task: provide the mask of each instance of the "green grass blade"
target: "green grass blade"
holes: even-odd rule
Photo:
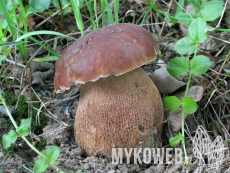
[[[230,29],[215,29],[218,31],[226,32],[230,32]]]
[[[74,13],[76,22],[79,30],[81,31],[81,34],[83,37],[84,33],[83,31],[84,27],[80,11],[79,0],[70,0],[70,3]]]
[[[13,21],[11,19],[8,11],[6,6],[4,2],[4,0],[0,0],[0,5],[2,9],[4,15],[7,21],[9,29],[13,36],[16,34],[16,29],[11,25],[13,25]]]
[[[16,42],[12,42],[4,43],[0,43],[0,47],[4,47],[18,45],[23,44],[28,42],[30,41],[20,41]]]
[[[105,3],[108,16],[110,24],[114,24],[115,22],[111,11],[110,8],[109,4],[107,0],[105,0]]]
[[[115,0],[114,2],[114,6],[115,18],[115,22],[118,23],[119,23],[119,13],[118,15],[119,11],[119,0]]]
[[[9,29],[13,37],[14,35],[15,37],[16,31],[16,29],[12,26],[14,25],[12,19],[11,21],[10,15],[4,2],[4,0],[0,0],[0,5],[2,9],[3,12],[8,24]],[[24,58],[26,61],[25,57],[25,53],[22,45],[17,45],[19,51],[22,57],[24,57]]]
[[[45,34],[50,35],[57,35],[70,38],[74,40],[78,40],[74,38],[64,34],[58,32],[52,31],[47,31],[43,30],[41,31],[35,31],[27,33],[19,37],[16,41],[19,41],[25,38],[35,35]]]
[[[169,25],[167,21],[168,20],[165,20],[163,16],[162,16],[160,11],[159,11],[154,5],[153,8],[158,14],[164,22],[165,22],[172,32],[174,32]],[[170,22],[171,22],[171,21],[170,20]]]
[[[26,22],[27,18],[25,9],[23,4],[21,0],[18,0],[21,12],[20,16],[22,14],[24,21],[23,19],[24,32],[26,32],[27,34],[28,30],[28,27]],[[25,54],[26,52],[27,42],[26,44],[25,42],[24,46]],[[24,40],[27,41],[27,39]]]
[[[16,14],[15,7],[13,0],[11,0],[12,6],[13,6],[12,11],[14,15],[14,20],[16,21],[16,25],[19,26],[19,24],[18,19]]]
[[[0,42],[4,36],[4,34],[3,34],[1,26],[0,27]]]
[[[49,52],[55,56],[60,57],[60,55],[55,52],[48,47],[41,43],[37,40],[34,38],[30,36],[29,37],[29,38],[38,44]],[[17,27],[18,31],[19,31],[24,34],[27,34],[21,30],[18,28]]]
[[[153,1],[153,2],[148,9],[145,14],[143,19],[141,23],[141,27],[142,26],[147,16],[151,10],[153,7],[154,9],[154,6],[156,2],[156,0]],[[146,1],[142,0],[143,2],[148,3]]]
[[[31,60],[35,62],[48,61],[55,61],[59,59],[59,57],[55,56],[50,56],[48,57],[38,58]]]
[[[13,0],[11,0],[11,2],[13,6],[12,11],[14,15],[14,18],[16,19],[14,19],[16,22],[17,27],[19,28],[20,27],[19,24],[20,24],[18,19],[17,16],[15,9],[15,7],[16,9],[15,4]],[[26,45],[24,48],[23,45],[21,45],[21,50],[25,56],[26,54],[26,47],[27,49]],[[25,62],[28,68],[28,63],[27,58],[24,57]],[[21,36],[20,32],[19,34],[18,32],[18,36]],[[26,30],[25,32],[27,32]],[[25,41],[27,41],[26,39]]]
[[[149,8],[148,10],[151,9],[152,6],[153,10],[155,10],[164,22],[166,22],[167,26],[169,27],[171,31],[173,31],[169,25],[168,24],[168,23],[161,14],[161,13],[164,14],[164,12],[159,10],[154,6],[155,4],[155,2],[153,2],[153,3]],[[144,21],[147,16],[145,13],[144,19],[142,21],[141,26],[142,26]],[[145,0],[141,0],[144,2],[149,5]],[[146,14],[148,12],[149,13],[147,10]]]
[[[97,13],[97,2],[98,1],[94,0],[94,9],[96,20],[96,27],[98,30],[99,27]]]
[[[8,56],[11,51],[11,48],[7,50],[5,54],[6,58]],[[4,65],[3,65],[2,66],[0,70],[0,75],[2,73]],[[3,62],[3,64],[5,63],[5,59]],[[0,95],[1,95],[1,94],[0,93]]]
[[[104,28],[105,24],[105,1],[103,0],[101,0],[101,6],[102,20],[102,25]]]
[[[88,8],[90,15],[91,24],[92,28],[92,31],[94,31],[94,26],[95,28],[94,24],[94,20],[92,12],[91,0],[89,0],[89,3],[88,0],[85,0],[85,2]]]

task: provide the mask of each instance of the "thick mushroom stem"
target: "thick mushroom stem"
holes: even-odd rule
[[[153,83],[143,70],[142,68],[138,68],[119,76],[115,76],[113,75],[106,78],[102,78],[94,82],[87,82],[82,88],[75,120],[75,135],[78,145],[90,155],[102,154],[107,157],[111,157],[112,148],[135,148],[154,147],[156,143],[157,138],[161,132],[161,130],[163,119],[163,106],[161,98],[158,91]]]

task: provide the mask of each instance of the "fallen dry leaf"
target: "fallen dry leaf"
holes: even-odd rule
[[[181,122],[182,118],[182,110],[181,108],[177,111],[169,111],[169,117],[168,122],[170,127],[172,131],[176,132],[180,130],[182,125],[182,120]],[[184,114],[184,119],[186,119],[188,114]]]
[[[35,23],[32,17],[30,16],[27,20],[27,22],[29,26],[29,27],[34,28],[35,28]]]
[[[197,102],[200,101],[203,96],[204,88],[201,86],[193,86],[188,89],[187,97],[189,97],[193,99],[193,100]],[[174,95],[174,96],[179,97],[177,98],[181,100],[184,96],[185,94],[185,91],[181,91],[183,92],[179,92]]]
[[[153,82],[156,86],[158,89],[160,93],[171,93],[175,91],[186,84],[186,83],[183,82],[178,80],[170,75],[167,70],[166,68],[167,66],[162,59],[157,62],[161,64],[157,64],[162,67],[156,70],[155,70],[151,78]]]

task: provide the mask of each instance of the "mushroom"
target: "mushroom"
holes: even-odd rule
[[[86,35],[80,38],[64,52],[56,64],[56,70],[54,82],[56,93],[60,93],[68,90],[73,83],[77,84],[82,83],[80,91],[81,93],[76,114],[74,128],[75,136],[78,146],[84,150],[90,155],[94,155],[101,154],[107,157],[111,157],[112,148],[135,148],[154,147],[161,131],[163,120],[163,104],[159,92],[151,80],[140,66],[145,64],[154,60],[158,51],[157,44],[150,32],[139,26],[132,24],[126,24],[116,24],[101,28]]]

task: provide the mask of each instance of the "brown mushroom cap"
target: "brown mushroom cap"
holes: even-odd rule
[[[157,44],[152,35],[148,31],[141,27],[133,24],[116,24],[101,28],[86,35],[80,38],[64,52],[57,62],[54,82],[56,92],[60,93],[68,90],[73,83],[84,83],[88,81],[95,81],[102,77],[106,77],[110,75],[114,75],[117,76],[125,73],[146,63],[154,60],[158,51]]]

